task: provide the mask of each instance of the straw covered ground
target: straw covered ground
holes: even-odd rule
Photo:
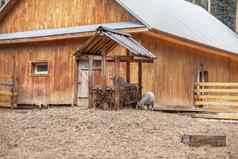
[[[116,112],[112,112],[96,110],[85,110],[76,107],[72,108],[52,108],[45,110],[0,110],[0,159],[57,159],[61,158],[66,159],[164,159],[234,159],[238,159],[238,123],[212,120],[198,119],[193,119],[188,116],[184,115],[160,113],[161,112],[142,111],[127,109]],[[228,146],[217,148],[207,146],[196,148],[187,146],[181,143],[181,138],[183,134],[220,135],[226,135]]]

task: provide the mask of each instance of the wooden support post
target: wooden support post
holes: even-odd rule
[[[75,65],[74,63],[74,93],[72,106],[76,106],[77,105],[78,97],[78,87],[79,73],[78,75],[79,71],[79,64],[76,58],[74,61]]]
[[[88,89],[89,93],[89,97],[88,106],[90,108],[94,108],[94,103],[93,99],[94,101],[93,94],[94,80],[93,65],[93,56],[89,56],[89,70],[88,77],[89,75],[88,79],[89,83],[88,85],[89,89],[88,87],[89,91]]]
[[[126,79],[129,84],[131,81],[130,75],[131,73],[131,64],[130,66],[131,62],[131,58],[128,58],[127,62],[126,65],[127,63],[126,70]],[[129,51],[128,49],[127,52],[127,56],[130,56]]]
[[[131,81],[130,75],[131,73],[130,61],[128,61],[127,63],[126,70],[127,68],[126,73],[126,79],[129,84]]]
[[[12,91],[11,104],[11,108],[16,108],[17,106],[17,93],[16,95],[17,91],[17,77],[16,72],[17,74],[16,69],[16,59],[14,55],[13,57],[13,64],[12,79],[13,84]]]
[[[138,81],[139,87],[140,91],[139,89],[140,93],[140,99],[142,96],[142,84],[143,86],[142,79],[143,75],[142,68],[142,62],[139,62],[138,65]]]
[[[115,60],[115,67],[114,65],[115,73],[116,80],[115,85],[115,110],[121,109],[120,108],[120,87],[118,82],[118,78],[120,74],[120,59],[116,57]]]
[[[107,85],[107,79],[106,66],[106,55],[102,56],[102,77],[103,83],[103,87],[106,87]]]

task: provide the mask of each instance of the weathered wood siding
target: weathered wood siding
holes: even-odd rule
[[[188,48],[181,46],[146,35],[137,37],[143,44],[143,45],[155,54],[158,58],[154,64],[143,64],[143,77],[144,91],[151,91],[155,92],[157,98],[157,103],[163,105],[172,105],[191,106],[193,103],[193,84],[196,80],[196,74],[200,64],[203,64],[205,68],[209,74],[209,82],[238,82],[238,62],[221,56],[216,55],[212,55],[208,53]],[[134,76],[133,79],[137,79]],[[132,73],[135,75],[137,73]]]
[[[19,97],[18,98],[18,104],[70,104],[73,102],[74,90],[74,74],[75,68],[73,54],[81,44],[82,44],[88,39],[82,39],[80,40],[75,40],[59,42],[47,43],[29,44],[22,46],[12,46],[4,48],[0,48],[0,74],[7,74],[12,71],[13,67],[12,57],[15,56],[17,69],[16,70]],[[211,54],[188,48],[155,38],[145,34],[135,36],[137,40],[142,42],[143,45],[158,56],[158,58],[154,64],[143,64],[143,91],[153,91],[156,95],[157,103],[162,105],[191,106],[193,103],[193,85],[196,80],[197,69],[202,63],[209,74],[209,82],[238,82],[238,62],[221,56]],[[49,61],[49,75],[44,77],[31,76],[31,61],[43,61]],[[138,68],[136,64],[131,64],[131,80],[136,83],[138,82],[138,78],[137,74]],[[126,64],[124,62],[121,69],[121,75],[125,77]],[[108,76],[113,76],[113,66],[108,66]],[[113,51],[117,53],[121,52],[125,53],[125,51],[119,48]]]
[[[58,42],[43,44],[31,44],[23,46],[13,46],[6,48],[0,48],[0,74],[12,72],[12,57],[15,56],[16,58],[16,73],[17,81],[18,103],[21,104],[72,104],[73,100],[74,90],[74,79],[75,61],[73,55],[77,49],[85,40],[73,41]],[[40,61],[47,61],[49,65],[49,72],[47,76],[33,76],[31,70],[31,63]]]
[[[57,28],[94,24],[109,23],[127,21],[135,19],[131,16],[115,2],[112,0],[21,0],[15,7],[8,15],[0,25],[0,33],[11,32],[17,32],[42,29]]]

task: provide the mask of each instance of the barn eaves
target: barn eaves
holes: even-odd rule
[[[97,30],[96,34],[86,42],[84,46],[77,51],[76,55],[93,55],[100,56],[108,54],[111,50],[119,45],[127,49],[128,49],[130,55],[132,56],[149,59],[153,60],[157,57],[152,54],[152,53],[145,48],[139,43],[129,34],[120,32],[113,30],[100,26]]]

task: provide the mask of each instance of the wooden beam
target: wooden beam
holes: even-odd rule
[[[200,89],[195,89],[195,92],[198,93],[238,93],[238,89],[214,89],[216,88],[212,89],[204,88],[206,89],[202,88]]]
[[[88,85],[89,89],[88,87],[89,91],[89,96],[88,101],[89,99],[88,104],[89,104],[88,107],[91,108],[89,109],[94,108],[94,103],[93,99],[94,101],[93,94],[94,80],[93,67],[93,63],[94,59],[93,56],[89,56],[89,71],[88,76],[89,74],[88,80],[89,84]]]
[[[225,83],[211,82],[196,82],[195,85],[196,86],[211,87],[238,87],[238,83]]]
[[[231,102],[227,101],[229,102],[223,101],[207,101],[203,100],[205,101],[196,101],[195,104],[197,106],[205,105],[214,106],[218,106],[216,107],[222,106],[233,107],[237,107],[238,109],[238,102]]]
[[[103,55],[102,58],[102,73],[103,87],[106,87],[107,85],[107,74],[106,61],[106,55]]]
[[[12,93],[12,91],[0,91],[0,96],[16,96],[17,94],[16,93]]]
[[[225,100],[228,101],[226,100],[238,101],[238,96],[232,96],[224,95],[226,96],[218,95],[196,95],[194,96],[196,100],[207,100],[211,99],[219,101],[224,100]]]
[[[140,99],[142,97],[143,83],[143,78],[142,80],[143,75],[142,64],[142,62],[139,62],[138,65],[138,82],[140,89]]]
[[[216,147],[223,147],[227,145],[226,140],[226,136],[216,136],[200,135],[186,135],[182,136],[182,143],[193,147],[198,147],[206,145],[208,145]]]
[[[115,91],[115,110],[119,110],[120,108],[120,86],[118,82],[118,78],[120,75],[120,59],[116,57],[115,58],[115,62],[114,71],[116,79],[115,82],[115,89],[114,87]]]
[[[0,102],[0,108],[11,108],[12,107],[11,103],[8,103]]]
[[[131,62],[129,59],[126,63],[127,67],[126,65],[126,79],[129,84],[131,81],[131,76],[130,78],[131,72]],[[129,52],[127,49],[127,54],[129,57]]]
[[[11,102],[12,108],[16,108],[17,107],[17,90],[18,84],[17,86],[18,82],[17,84],[17,78],[16,63],[16,58],[17,57],[13,56],[13,66],[12,79],[13,83],[12,92],[12,102],[11,100],[12,104]],[[14,95],[15,93],[16,95]]]
[[[75,62],[74,67],[74,93],[73,100],[73,104],[75,107],[78,103],[78,90],[79,84],[78,86],[79,74],[79,64],[77,60],[76,59],[75,57],[74,64]]]

